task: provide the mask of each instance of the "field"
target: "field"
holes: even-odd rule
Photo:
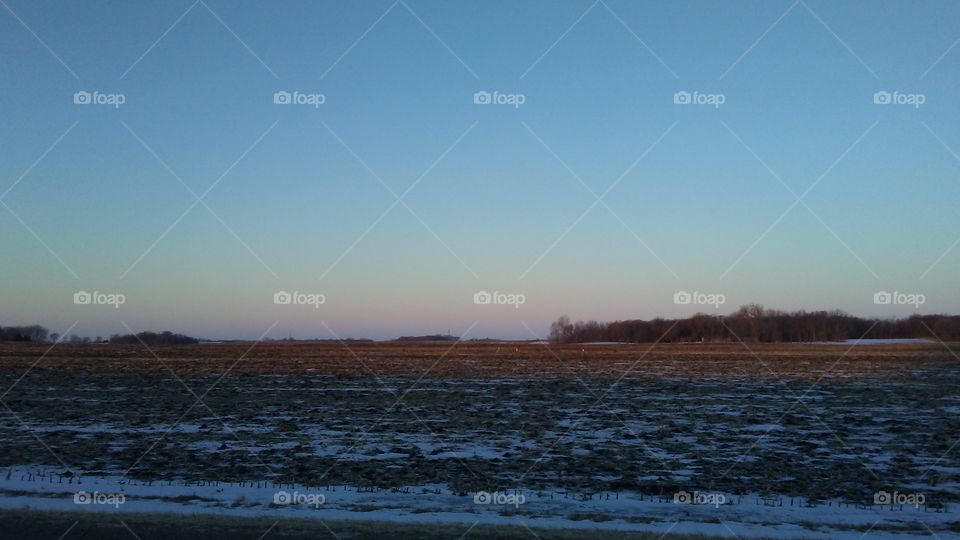
[[[136,517],[146,537],[161,537],[144,513],[259,519],[305,520],[325,524],[311,537],[362,537],[359,527],[399,521],[419,527],[410,537],[457,537],[462,534],[504,536],[484,528],[509,525],[517,536],[550,537],[571,529],[590,534],[635,532],[750,537],[871,538],[950,537],[960,533],[960,359],[940,343],[899,345],[668,344],[548,346],[534,343],[238,343],[169,347],[0,345],[0,386],[5,414],[0,421],[0,508],[54,511],[69,526],[75,511],[85,520]],[[78,491],[91,496],[85,505],[74,503]]]

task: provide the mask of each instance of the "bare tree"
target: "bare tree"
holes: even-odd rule
[[[569,317],[564,314],[551,324],[549,336],[550,341],[556,344],[562,344],[568,342],[573,336],[573,325],[571,325]]]

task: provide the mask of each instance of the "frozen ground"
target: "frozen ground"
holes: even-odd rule
[[[936,510],[910,505],[850,505],[835,500],[812,506],[805,499],[710,493],[715,504],[678,502],[675,497],[651,497],[629,492],[593,494],[589,496],[560,491],[540,492],[509,490],[488,497],[474,492],[465,497],[440,484],[383,489],[336,486],[315,487],[259,481],[246,483],[196,482],[144,482],[116,477],[86,476],[66,479],[38,468],[9,469],[0,484],[0,509],[20,509],[104,512],[119,514],[153,512],[181,514],[212,514],[250,517],[295,518],[314,517],[325,520],[355,520],[499,524],[515,522],[531,527],[689,533],[722,536],[788,538],[829,538],[859,540],[868,530],[871,538],[928,538],[932,532],[945,539],[953,533],[946,529],[960,517],[952,507]]]
[[[924,338],[901,338],[897,339],[849,339],[842,342],[849,345],[900,345],[921,344],[930,343],[932,340]],[[834,345],[838,342],[814,342],[817,344],[830,344]]]
[[[48,369],[0,370],[0,386],[13,388],[2,400],[10,409],[0,422],[0,507],[117,512],[166,512],[418,522],[523,523],[530,526],[707,533],[718,536],[798,538],[868,538],[955,537],[960,530],[960,460],[955,444],[960,438],[960,362],[901,358],[885,350],[853,366],[793,356],[712,361],[709,371],[689,369],[689,376],[636,373],[626,377],[590,376],[591,356],[570,355],[583,369],[566,377],[436,377],[423,374],[352,377],[324,375],[305,365],[295,374],[280,369],[225,372],[190,368],[176,374],[157,365],[116,364],[104,369],[98,358]],[[123,505],[74,503],[76,492],[125,495]],[[322,504],[273,504],[279,491],[323,498]],[[746,370],[758,361],[784,367],[785,376],[758,376]],[[477,492],[499,493],[502,504],[477,504]],[[470,365],[485,361],[480,353],[469,352],[458,361]],[[608,363],[632,365],[629,357]]]

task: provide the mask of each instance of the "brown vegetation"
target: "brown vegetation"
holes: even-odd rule
[[[772,343],[678,343],[556,346],[538,343],[505,342],[413,343],[383,342],[282,342],[260,343],[250,342],[216,343],[180,346],[91,345],[0,343],[0,370],[24,371],[34,363],[33,370],[54,370],[66,372],[136,372],[166,374],[169,368],[180,374],[185,373],[288,374],[333,375],[351,377],[404,376],[489,378],[504,377],[713,377],[736,376],[780,377],[818,377],[828,371],[849,376],[886,372],[891,376],[912,368],[916,361],[942,364],[958,361],[939,341],[915,344],[851,346],[847,344],[823,345]]]

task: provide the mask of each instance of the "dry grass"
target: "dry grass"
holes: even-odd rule
[[[479,378],[527,377],[693,377],[746,377],[818,378],[828,372],[846,378],[878,375],[896,377],[919,367],[960,362],[940,343],[901,345],[873,345],[867,346],[751,343],[579,345],[557,347],[531,343],[355,343],[305,342],[301,343],[234,343],[155,347],[96,345],[60,345],[0,344],[0,371],[22,372],[36,363],[33,369],[68,372],[157,373],[172,369],[179,375],[212,373],[263,374],[304,374],[355,377],[392,376]]]
[[[50,347],[0,344],[0,388],[15,386],[3,400],[47,445],[9,415],[0,421],[0,467],[35,465],[61,470],[48,447],[71,466],[90,474],[130,474],[141,480],[168,479],[239,481],[268,478],[314,485],[414,486],[437,482],[457,491],[516,487],[584,493],[631,491],[655,496],[695,488],[865,503],[876,490],[906,486],[925,491],[929,504],[960,501],[958,462],[960,361],[940,344],[873,346],[757,344],[686,344],[547,347],[539,344],[318,343],[266,344],[236,343],[155,348],[159,360],[144,347],[91,345]]]

